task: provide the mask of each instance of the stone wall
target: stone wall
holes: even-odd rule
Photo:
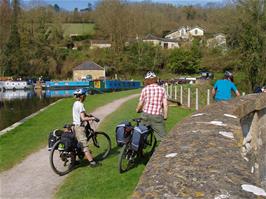
[[[242,185],[247,184],[266,189],[265,185],[266,173],[266,93],[249,95],[226,102],[221,102],[212,104],[197,112],[176,126],[162,142],[155,152],[147,165],[143,174],[133,194],[132,198],[207,198],[217,199],[228,198],[232,199],[245,198],[259,198],[256,194],[242,190]]]

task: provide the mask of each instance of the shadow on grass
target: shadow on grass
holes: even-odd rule
[[[121,147],[115,146],[117,147],[115,147],[111,149],[109,154],[106,158],[102,160],[99,160],[99,156],[101,156],[101,154],[99,154],[93,158],[101,164],[101,162],[106,160],[106,159],[111,158],[115,156],[118,156],[120,152]],[[88,167],[89,165],[89,163],[87,159],[83,159],[83,160],[76,161],[76,165],[74,169],[76,169],[82,167]]]

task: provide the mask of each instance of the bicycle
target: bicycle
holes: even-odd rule
[[[61,176],[66,174],[73,170],[75,167],[76,163],[76,159],[78,156],[79,160],[83,160],[83,159],[85,155],[79,143],[77,141],[76,143],[72,150],[68,151],[67,152],[64,148],[64,143],[59,139],[52,147],[49,159],[50,160],[50,164],[52,168],[55,173]],[[94,158],[96,161],[100,161],[104,159],[109,155],[111,148],[111,141],[109,136],[104,132],[99,132],[94,130],[96,126],[96,125],[100,120],[97,118],[91,122],[95,125],[92,129],[89,122],[85,122],[84,125],[87,138],[87,141],[91,141],[93,142],[88,145],[93,145],[89,147],[91,151],[94,155]],[[72,124],[67,127],[69,131],[74,131],[73,126]]]
[[[140,146],[138,151],[133,150],[131,145],[132,141],[132,138],[134,130],[134,126],[129,127],[131,128],[130,133],[126,136],[129,136],[126,143],[123,146],[120,153],[118,161],[118,167],[119,173],[122,173],[127,171],[135,165],[137,159],[141,159],[145,157],[146,156],[150,157],[152,154],[156,146],[157,142],[156,138],[154,135],[154,130],[150,127],[152,126],[147,126],[148,130],[148,132],[144,139],[144,141],[141,146]],[[141,121],[141,118],[134,118],[133,120],[136,124],[138,127]]]

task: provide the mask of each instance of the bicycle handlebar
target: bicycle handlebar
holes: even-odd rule
[[[94,117],[95,118],[94,121],[98,123],[100,120],[100,119],[96,117],[91,114],[85,116],[90,117]]]

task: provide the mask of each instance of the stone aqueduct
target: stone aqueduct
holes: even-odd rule
[[[212,104],[195,113],[176,126],[168,136],[164,139],[156,150],[149,162],[138,184],[132,197],[136,199],[141,198],[204,198],[220,199],[225,198],[231,199],[258,198],[263,198],[251,192],[243,190],[243,185],[247,184],[256,186],[266,190],[266,93],[252,94],[237,98],[229,102],[221,102]]]

